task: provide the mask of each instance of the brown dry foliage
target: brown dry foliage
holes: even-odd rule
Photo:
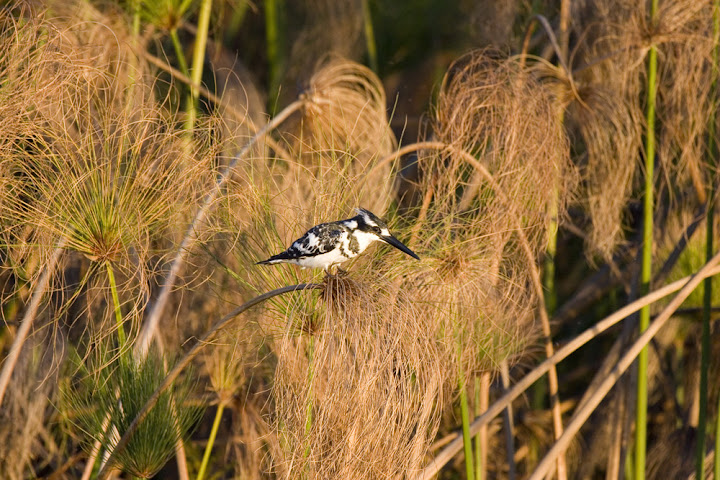
[[[652,43],[658,48],[657,154],[662,182],[655,187],[669,194],[671,199],[680,202],[702,198],[709,179],[707,167],[704,163],[707,121],[712,106],[709,90],[711,83],[710,53],[712,46],[710,1],[685,1],[661,2],[655,23],[649,23],[646,2],[586,2],[576,7],[574,27],[583,38],[575,55],[576,62],[589,64],[574,76],[579,96],[569,107],[570,124],[579,132],[586,149],[587,159],[582,169],[585,191],[583,197],[592,223],[587,240],[588,254],[609,259],[619,243],[623,242],[627,219],[626,205],[631,197],[644,143],[647,72],[646,56]]]
[[[381,276],[361,280],[343,277],[326,279],[323,300],[319,305],[318,324],[311,336],[286,335],[275,342],[273,348],[279,358],[275,374],[276,422],[282,454],[277,463],[278,473],[311,478],[402,478],[421,467],[438,426],[439,408],[444,404],[446,369],[442,362],[442,350],[432,337],[432,320],[404,294]],[[286,322],[293,324],[292,311]]]
[[[472,53],[458,61],[446,76],[439,96],[435,135],[449,147],[441,152],[422,152],[419,160],[422,173],[421,190],[433,196],[418,226],[415,247],[429,258],[408,271],[407,287],[412,288],[437,311],[438,331],[448,339],[460,335],[450,344],[455,345],[455,369],[467,378],[480,369],[494,371],[499,363],[524,350],[533,337],[533,315],[537,299],[531,280],[531,269],[537,269],[536,259],[527,257],[544,250],[547,230],[555,205],[561,216],[576,176],[568,161],[568,145],[550,96],[516,59],[500,59],[485,53]],[[493,178],[488,178],[468,161],[460,152],[474,156]]]

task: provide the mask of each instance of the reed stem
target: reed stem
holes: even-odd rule
[[[225,403],[221,401],[218,405],[208,441],[204,453],[200,467],[197,475],[196,480],[203,480],[206,472],[210,456],[217,434],[223,412],[225,407]]]
[[[106,268],[112,296],[117,330],[118,339],[120,350],[126,345],[126,337],[124,329],[123,320],[119,298],[116,281],[114,273],[114,270],[110,261],[105,261]]]
[[[266,47],[268,66],[268,103],[267,108],[269,113],[273,114],[276,110],[279,94],[279,90],[281,66],[280,41],[279,10],[279,4],[280,0],[265,0],[265,17],[266,39]]]
[[[654,174],[655,140],[655,107],[657,87],[657,50],[654,44],[650,47],[648,66],[646,119],[647,123],[645,167],[645,179],[643,233],[643,248],[642,257],[640,295],[646,295],[649,291],[652,272],[653,215],[654,207]],[[648,360],[648,350],[645,346],[638,355],[638,376],[636,406],[635,465],[635,479],[645,479],[646,446],[647,438],[647,394],[648,380],[647,376]],[[639,323],[640,334],[648,328],[650,321],[650,307],[647,306],[640,310]],[[658,5],[658,0],[652,0],[650,16],[654,24]]]
[[[701,361],[699,399],[698,426],[696,449],[696,479],[705,479],[705,455],[707,432],[708,376],[711,349],[710,338],[710,327],[712,303],[712,278],[708,277],[704,281],[701,351]],[[718,146],[715,138],[716,128],[715,118],[717,105],[718,83],[718,56],[720,29],[720,0],[715,0],[713,4],[713,37],[711,99],[712,106],[708,120],[708,146],[709,164],[712,170],[717,163]],[[716,197],[715,187],[716,183],[714,174],[709,183],[709,190],[706,223],[706,260],[712,257],[714,246],[714,208]],[[720,458],[717,452],[717,441],[718,437],[716,432],[716,445],[714,459],[714,471],[716,480],[720,471]],[[720,426],[720,410],[716,422],[716,431]]]
[[[186,76],[190,77],[188,67],[183,48],[178,36],[176,27],[170,30],[170,35],[176,55],[180,71]]]
[[[190,132],[194,129],[197,113],[199,94],[199,89],[195,86],[200,84],[202,79],[206,48],[207,46],[210,15],[212,7],[212,0],[202,0],[199,15],[195,43],[193,51],[193,60],[190,73],[192,81],[186,107],[188,117],[185,126],[186,131]]]
[[[362,0],[363,17],[365,38],[369,64],[370,68],[376,73],[378,73],[378,60],[377,49],[372,21],[372,17],[369,2],[369,0]]]
[[[475,479],[475,473],[473,461],[472,438],[470,434],[470,421],[468,399],[467,390],[467,386],[463,380],[463,374],[459,378],[460,400],[462,421],[463,441],[465,460],[467,479]]]
[[[481,433],[475,436],[475,453],[474,457],[475,475],[475,480],[483,480],[483,465],[482,456],[483,448],[482,444]],[[481,391],[482,387],[481,376],[475,376],[474,381],[474,394],[475,416],[476,417],[480,416],[483,412],[482,403],[481,401],[482,395]]]

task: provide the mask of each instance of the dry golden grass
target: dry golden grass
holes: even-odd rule
[[[273,349],[278,357],[274,389],[277,405],[276,422],[282,454],[278,461],[279,474],[312,478],[399,478],[421,467],[428,447],[434,437],[445,395],[444,386],[447,370],[442,361],[442,346],[434,341],[431,317],[385,278],[371,275],[367,278],[338,277],[326,279],[323,300],[318,306],[318,323],[310,334],[302,336],[287,335],[274,341]]]

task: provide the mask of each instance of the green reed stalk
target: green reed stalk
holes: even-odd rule
[[[704,281],[703,286],[704,290],[701,349],[701,363],[699,401],[698,430],[696,448],[696,479],[705,479],[705,452],[707,423],[708,369],[710,361],[710,322],[712,303],[712,278],[708,277]],[[708,123],[708,151],[711,167],[716,165],[718,154],[718,146],[715,138],[716,128],[715,118],[717,105],[718,85],[718,60],[720,44],[720,0],[715,0],[713,4],[713,36],[714,46],[712,54],[711,108]],[[711,175],[709,189],[706,224],[706,259],[712,258],[714,246],[714,222],[715,186],[716,180],[715,175]],[[720,457],[717,446],[720,429],[720,410],[716,422],[716,444],[714,458],[714,478],[720,479]]]
[[[227,44],[231,44],[234,38],[238,33],[243,22],[250,4],[249,0],[243,0],[236,6],[227,28],[224,36]]]
[[[374,72],[378,73],[378,63],[377,48],[375,39],[371,13],[369,4],[369,0],[362,0],[363,17],[364,25],[364,29],[369,65]]]
[[[122,350],[126,343],[126,337],[123,324],[123,320],[121,310],[115,276],[114,274],[114,270],[110,261],[105,261],[106,268],[111,290],[112,298],[113,298],[114,310],[116,321],[119,346]]]
[[[467,387],[463,381],[463,375],[461,374],[459,378],[460,399],[461,407],[463,442],[465,458],[466,472],[468,479],[475,479],[475,474],[473,461],[472,438],[470,434],[470,423]]]
[[[459,335],[460,334],[456,333],[459,364],[458,379],[458,386],[460,393],[460,401],[464,450],[466,470],[467,479],[475,479],[475,473],[473,460],[472,437],[470,433],[470,420],[468,400],[467,389],[468,385],[466,385],[464,372],[462,366],[462,348]]]
[[[279,11],[279,4],[280,0],[265,0],[265,13],[266,43],[268,67],[269,78],[268,85],[268,112],[274,114],[279,93],[280,74],[281,70]]]
[[[201,463],[196,479],[197,480],[201,480],[204,478],[212,449],[214,444],[219,427],[221,418],[225,407],[225,403],[221,401],[218,405],[215,417]]]
[[[313,392],[312,385],[314,378],[314,369],[313,365],[314,349],[314,337],[310,336],[308,348],[308,380],[309,394],[306,406],[305,435],[309,436],[312,427],[313,419],[312,411],[313,407]],[[307,458],[310,453],[310,443],[308,442],[305,451],[305,457]]]
[[[190,86],[190,93],[187,99],[187,104],[186,108],[188,117],[184,128],[189,132],[193,130],[197,116],[197,112],[199,96],[199,90],[195,85],[200,85],[202,78],[208,35],[210,15],[212,7],[212,0],[202,0],[198,21],[197,30],[193,54],[193,61],[190,73],[192,82]]]
[[[482,480],[482,449],[480,433],[475,436],[475,449],[474,462],[476,477],[475,475],[475,480]],[[479,376],[475,376],[474,381],[475,417],[479,417],[483,412],[481,408],[481,381]]]
[[[649,292],[652,270],[653,213],[654,207],[654,188],[655,126],[655,107],[657,87],[657,50],[654,44],[650,48],[648,64],[646,121],[647,120],[645,167],[646,171],[645,182],[643,246],[640,296],[645,295]],[[635,468],[635,480],[645,479],[645,474],[647,431],[647,384],[648,350],[645,346],[638,356],[638,375],[636,409]],[[641,333],[648,328],[650,320],[650,307],[646,306],[640,312],[639,329]],[[651,20],[654,24],[659,0],[652,0],[650,14]]]
[[[177,58],[179,68],[181,72],[185,75],[189,77],[190,75],[188,68],[187,62],[182,45],[179,39],[177,32],[177,28],[172,28],[169,33],[172,41],[173,45]]]

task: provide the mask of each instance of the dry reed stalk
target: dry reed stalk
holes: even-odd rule
[[[41,302],[47,291],[56,266],[64,249],[63,241],[61,240],[54,251],[35,284],[30,302],[25,311],[20,327],[16,333],[10,351],[3,361],[2,371],[0,374],[0,407],[2,405],[5,394],[22,349],[38,312]]]
[[[55,444],[52,436],[48,430],[48,416],[57,402],[55,386],[59,380],[58,367],[60,357],[53,350],[63,348],[51,332],[45,331],[44,334],[32,335],[18,363],[0,415],[0,468],[5,479],[12,480],[20,480],[27,477],[28,468],[39,455],[50,461],[63,459],[65,452]]]
[[[429,217],[428,225],[440,218],[453,219],[444,223],[445,235],[427,239],[433,242],[462,245],[457,252],[445,251],[442,256],[459,259],[490,258],[488,265],[497,264],[499,274],[498,288],[488,301],[516,305],[532,305],[538,301],[547,357],[553,354],[550,328],[544,308],[536,258],[539,251],[544,248],[544,239],[553,211],[554,189],[556,185],[558,208],[561,213],[575,178],[568,162],[568,147],[550,97],[516,60],[499,60],[483,54],[471,54],[457,62],[445,78],[438,102],[436,135],[441,142],[450,145],[445,155],[432,163],[420,160],[434,194],[434,217]],[[557,378],[553,371],[549,377],[554,428],[557,436],[563,431],[557,396]],[[530,283],[536,296],[520,300],[521,291],[515,285]],[[529,311],[505,316],[496,314],[491,318],[523,318]],[[518,256],[527,262],[523,268],[512,264]],[[517,240],[503,232],[517,232]],[[456,201],[458,189],[462,193]]]
[[[552,357],[547,359],[524,376],[500,398],[491,405],[484,414],[475,419],[470,429],[471,434],[475,435],[496,416],[500,414],[506,407],[510,403],[555,365],[600,334],[645,306],[656,302],[666,296],[683,288],[691,280],[696,277],[686,277],[662,287],[616,311],[560,348]],[[420,479],[430,479],[434,475],[462,449],[462,439],[455,439],[442,450],[416,478]],[[709,276],[720,274],[720,267],[715,266],[699,275],[700,280]]]
[[[200,229],[219,195],[229,179],[237,162],[250,152],[257,141],[261,139],[275,128],[300,107],[303,102],[295,102],[286,108],[261,129],[258,132],[220,173],[210,191],[206,193],[188,228],[176,253],[170,265],[170,269],[164,280],[160,292],[147,313],[136,344],[136,350],[141,354],[147,351],[151,342],[156,334],[159,322],[172,290],[189,251],[198,237]]]
[[[530,477],[530,480],[541,480],[552,467],[556,457],[567,448],[569,443],[580,428],[610,390],[622,373],[632,364],[639,353],[653,338],[672,315],[699,284],[705,278],[712,272],[720,261],[720,252],[711,259],[694,275],[685,282],[679,292],[639,337],[621,358],[611,373],[602,383],[593,397],[583,408],[576,411],[567,426],[565,433],[553,446]]]

